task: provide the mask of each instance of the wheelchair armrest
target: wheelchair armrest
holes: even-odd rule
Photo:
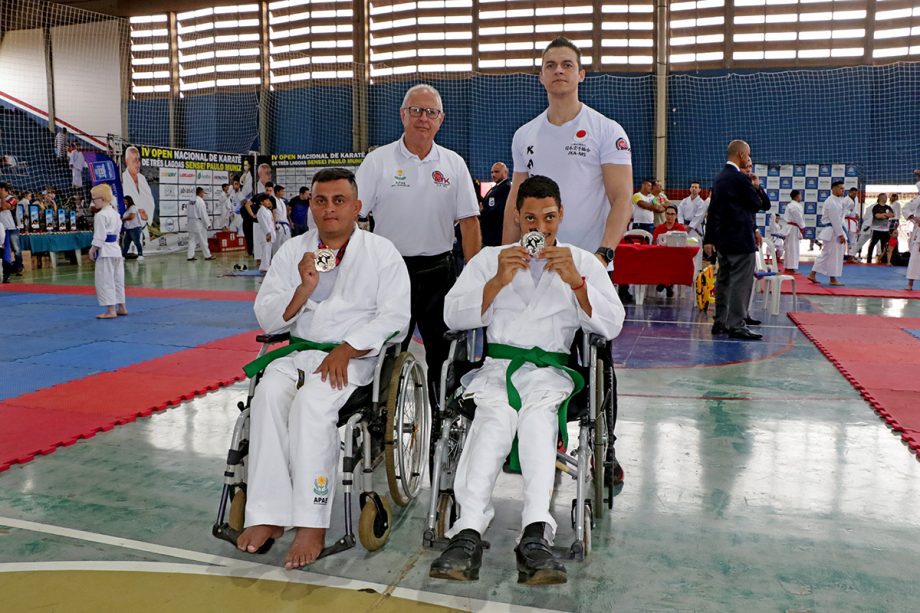
[[[275,344],[290,341],[290,332],[283,332],[285,333],[267,334],[263,334],[257,335],[256,340],[258,343],[267,344]]]
[[[610,342],[605,338],[603,336],[592,333],[588,337],[588,341],[589,345],[594,346],[598,348],[605,348]]]
[[[380,401],[380,391],[382,383],[381,378],[386,359],[389,357],[395,359],[401,354],[401,342],[389,341],[383,345],[377,357],[375,367],[374,379],[372,383],[372,402],[377,403]]]
[[[468,330],[448,330],[444,335],[445,340],[449,342],[456,340],[461,340],[465,338],[472,331]]]

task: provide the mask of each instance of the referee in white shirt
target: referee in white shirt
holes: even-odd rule
[[[455,222],[459,222],[464,258],[468,262],[481,248],[478,202],[473,190],[471,177],[464,161],[458,154],[435,143],[434,139],[445,118],[441,97],[435,88],[422,84],[407,90],[400,112],[404,133],[400,139],[376,149],[367,155],[356,174],[362,206],[361,217],[374,216],[374,232],[391,240],[406,261],[411,283],[411,309],[410,334],[403,344],[408,347],[414,325],[418,325],[424,344],[428,369],[429,394],[434,403],[438,397],[439,372],[450,348],[443,337],[447,329],[443,319],[444,298],[457,278],[452,256]]]

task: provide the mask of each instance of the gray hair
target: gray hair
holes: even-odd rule
[[[404,97],[401,108],[405,108],[410,97],[414,93],[418,91],[427,91],[431,93],[435,96],[439,110],[443,111],[443,103],[440,94],[437,89],[430,85],[426,84],[418,84],[408,89]]]
[[[139,160],[141,156],[137,147],[132,145],[132,146],[127,147],[124,151],[124,157],[127,158],[128,154],[133,152],[134,156],[135,154]]]

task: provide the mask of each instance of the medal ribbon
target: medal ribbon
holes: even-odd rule
[[[338,266],[344,256],[347,247],[350,240],[350,237],[337,252],[336,255],[336,266]],[[319,238],[318,249],[328,249],[324,242]]]

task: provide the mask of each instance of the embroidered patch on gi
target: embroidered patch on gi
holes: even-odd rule
[[[621,137],[622,138],[618,138],[615,145],[617,150],[630,151],[630,146],[626,139]]]
[[[314,480],[313,491],[316,496],[314,499],[314,504],[326,505],[328,501],[328,480],[325,476],[321,475]]]

